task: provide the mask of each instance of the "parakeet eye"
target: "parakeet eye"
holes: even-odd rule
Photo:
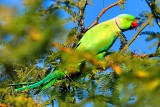
[[[127,18],[125,19],[129,21],[131,19]]]

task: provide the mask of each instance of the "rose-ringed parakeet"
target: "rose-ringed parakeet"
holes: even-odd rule
[[[99,60],[100,58],[101,60],[113,44],[117,38],[119,34],[120,34],[124,31],[129,30],[127,29],[137,28],[138,26],[137,22],[135,17],[129,14],[121,14],[114,18],[96,25],[87,31],[81,39],[76,49],[75,50],[76,52],[80,52],[84,54],[86,53],[90,53],[91,54]],[[73,73],[66,70],[63,71],[57,68],[58,69],[56,69],[45,77],[45,78],[37,82],[30,84],[30,85],[15,89],[18,91],[21,91],[26,89],[30,89],[38,87],[42,88],[41,89],[41,90],[45,89],[50,86],[54,84],[57,80],[66,76],[67,75]],[[69,61],[65,61],[68,63],[69,63]],[[75,64],[78,64],[76,61]],[[82,60],[78,61],[81,62]],[[76,73],[77,71],[73,72]]]

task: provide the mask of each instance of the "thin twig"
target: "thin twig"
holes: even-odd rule
[[[155,18],[155,20],[158,26],[160,27],[160,25],[158,19],[159,17],[160,19],[160,17],[157,12],[159,9],[157,11],[156,6],[157,8],[156,3],[156,1],[154,0],[153,2],[153,0],[149,2],[150,1],[146,0],[146,2],[150,8],[154,18]]]
[[[128,42],[120,52],[120,54],[124,52],[124,51],[128,49],[128,48],[132,43],[138,36],[141,31],[152,21],[153,17],[153,16],[154,15],[150,14],[148,21],[142,25],[142,26],[136,33],[129,43]]]
[[[80,26],[82,34],[85,30],[84,25],[84,12],[86,8],[87,4],[87,0],[84,6],[84,7],[79,9],[80,18],[78,22]]]
[[[98,16],[92,24],[86,29],[84,30],[86,31],[93,27],[94,25],[98,24],[98,22],[101,16],[109,9],[117,5],[125,3],[124,2],[124,0],[120,0],[116,2],[103,9],[102,10]]]
[[[140,54],[142,55],[133,54],[133,57],[136,58],[144,58],[148,57],[149,58],[154,57],[158,57],[157,53],[155,52],[156,53],[146,54]]]

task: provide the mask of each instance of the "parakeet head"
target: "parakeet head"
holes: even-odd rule
[[[134,28],[137,28],[138,26],[138,24],[136,20],[136,17],[132,16],[134,15],[126,14],[120,14],[122,15],[118,15],[115,19],[115,20],[117,24],[120,29],[125,31],[126,30]]]

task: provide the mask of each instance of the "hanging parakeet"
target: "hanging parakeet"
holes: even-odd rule
[[[75,50],[76,52],[80,52],[84,54],[85,54],[85,52],[89,53],[96,57],[98,59],[102,59],[107,52],[113,44],[117,38],[119,34],[122,34],[122,32],[128,30],[128,29],[137,28],[138,26],[136,19],[134,16],[127,14],[121,14],[114,18],[107,21],[101,23],[88,30],[81,39],[76,49]],[[72,72],[66,71],[68,70],[63,71],[57,68],[57,69],[52,72],[49,74],[43,79],[39,81],[24,87],[16,89],[17,91],[21,91],[26,89],[30,89],[38,87],[42,88],[41,89],[41,90],[45,89],[53,84],[59,79],[64,77],[69,74],[72,74]],[[74,63],[76,64],[78,63],[76,62]],[[77,71],[73,72],[76,73],[76,72]],[[68,61],[67,63],[69,63]],[[71,62],[73,63],[75,62]]]

